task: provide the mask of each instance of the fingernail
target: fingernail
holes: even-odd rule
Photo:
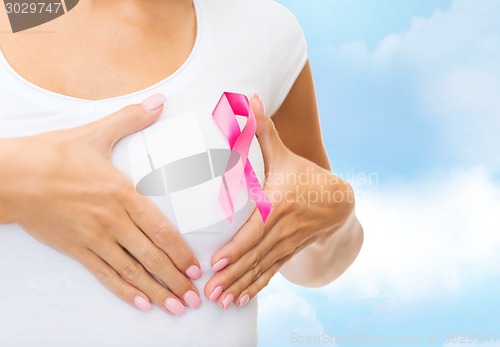
[[[200,307],[202,302],[200,297],[192,290],[188,290],[190,291],[186,292],[183,298],[186,303],[187,303],[189,307],[194,308],[196,309]]]
[[[139,296],[135,296],[133,300],[134,303],[140,310],[145,311],[149,311],[151,308],[152,307],[150,302],[146,299],[141,296],[137,295]]]
[[[216,301],[219,298],[223,291],[223,287],[221,286],[217,286],[213,291],[208,299],[212,302]]]
[[[142,102],[142,106],[149,111],[154,111],[164,104],[165,100],[166,102],[166,97],[162,94],[158,93],[160,94],[155,94],[147,98]]]
[[[249,295],[247,294],[242,297],[241,298],[238,305],[240,306],[238,307],[241,307],[247,304],[249,300]]]
[[[225,258],[218,260],[213,266],[212,269],[213,272],[217,272],[221,270],[227,266],[228,264],[228,260]]]
[[[185,310],[185,308],[183,304],[177,299],[172,297],[169,297],[165,302],[165,306],[169,311],[178,316],[183,314]]]
[[[202,275],[201,269],[196,265],[191,265],[186,271],[186,275],[190,278],[194,280],[195,280],[199,279]]]
[[[223,307],[224,310],[228,309],[231,305],[233,302],[234,298],[233,294],[229,293],[224,299],[222,303]]]

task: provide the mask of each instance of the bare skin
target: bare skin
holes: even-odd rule
[[[354,213],[354,196],[349,185],[332,174],[330,164],[322,140],[312,74],[308,63],[281,107],[271,120],[256,97],[251,102],[258,119],[258,138],[263,150],[266,162],[266,190],[269,194],[276,190],[287,190],[287,185],[273,183],[272,177],[282,172],[301,172],[310,169],[333,180],[326,188],[333,194],[338,193],[345,198],[331,203],[316,204],[313,208],[299,203],[291,204],[281,201],[273,201],[274,211],[265,227],[255,213],[227,245],[213,255],[212,265],[223,259],[227,259],[227,265],[217,270],[204,289],[205,296],[217,301],[225,309],[233,302],[242,305],[264,288],[278,270],[290,281],[307,286],[319,286],[329,283],[342,274],[356,258],[363,241],[363,231]],[[0,34],[0,47],[14,69],[28,80],[48,90],[78,98],[96,100],[130,93],[144,88],[165,78],[178,68],[188,56],[195,39],[196,25],[194,11],[189,1],[181,0],[155,2],[155,7],[151,6],[152,1],[88,1],[82,3],[70,13],[42,26],[29,30],[38,34]],[[223,289],[222,295],[210,298],[214,289],[220,285]],[[0,16],[0,29],[6,28],[6,18]],[[309,191],[322,188],[310,185],[302,188]],[[33,64],[33,57],[48,64]],[[158,6],[164,6],[164,11],[157,11]],[[130,57],[124,63],[123,56]]]
[[[97,100],[127,94],[145,88],[165,78],[181,66],[190,54],[196,35],[196,19],[192,4],[184,0],[170,0],[161,2],[145,1],[82,1],[71,11],[55,20],[26,31],[8,35],[9,27],[5,11],[0,12],[0,29],[5,31],[0,37],[0,45],[11,66],[29,81],[46,89],[62,94],[85,99]],[[33,61],[45,63],[34,65]]]

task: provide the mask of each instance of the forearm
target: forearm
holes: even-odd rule
[[[311,287],[320,287],[329,284],[340,276],[353,263],[360,251],[364,237],[363,230],[355,214],[354,208],[352,208],[343,222],[343,223],[333,226],[331,230],[323,237],[305,248],[293,257],[281,267],[280,272],[289,281],[302,286]]]

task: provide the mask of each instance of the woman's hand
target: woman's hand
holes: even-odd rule
[[[222,308],[226,309],[234,302],[240,306],[244,305],[264,288],[285,262],[305,248],[313,243],[324,243],[350,215],[353,209],[353,192],[349,185],[331,173],[310,161],[291,152],[282,142],[271,119],[265,116],[262,102],[255,95],[250,102],[257,119],[257,136],[262,149],[266,168],[266,178],[264,189],[273,205],[273,210],[264,226],[257,208],[246,223],[229,242],[213,255],[212,260],[214,275],[207,283],[204,291],[207,298],[212,301],[217,301]]]
[[[142,105],[131,105],[101,120],[79,127],[27,137],[0,140],[0,223],[17,223],[38,240],[78,261],[94,274],[97,279],[117,296],[142,310],[150,310],[151,301],[167,312],[177,315],[184,313],[185,305],[196,308],[201,304],[198,291],[189,278],[197,279],[201,277],[200,265],[179,234],[158,209],[145,197],[136,192],[134,185],[111,164],[111,149],[118,140],[153,123],[161,113],[165,99],[163,95],[157,94],[145,100]],[[151,274],[163,282],[169,289],[161,285]]]

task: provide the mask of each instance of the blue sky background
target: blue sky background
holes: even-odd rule
[[[431,143],[420,138],[422,133],[432,137],[432,131],[427,119],[419,118],[417,103],[412,92],[412,86],[406,71],[402,71],[400,77],[395,66],[389,78],[379,78],[355,66],[336,63],[331,51],[354,42],[362,43],[369,49],[373,49],[387,36],[410,29],[412,20],[415,16],[428,16],[438,9],[445,9],[450,6],[451,0],[424,1],[358,0],[326,0],[305,2],[300,0],[281,2],[292,10],[303,26],[308,41],[310,59],[314,70],[319,104],[321,110],[325,140],[333,162],[338,170],[346,175],[358,170],[365,172],[376,171],[383,174],[383,180],[389,174],[413,173],[417,170],[435,163],[437,158],[429,158]],[[398,143],[398,147],[392,146],[394,142]],[[407,156],[413,156],[412,160],[408,160]]]
[[[500,346],[500,270],[500,155],[500,4],[499,0],[405,0],[281,0],[297,17],[305,31],[316,85],[324,138],[335,172],[351,181],[357,191],[357,212],[365,230],[365,244],[357,261],[341,278],[326,287],[315,289],[299,288],[276,276],[261,294],[260,319],[260,346],[326,345],[353,346],[391,345],[410,346]],[[328,339],[318,343],[301,343],[292,336],[320,336],[325,333],[329,336],[358,336],[358,343],[334,342]],[[414,337],[412,344],[397,339],[407,336]],[[438,341],[428,341],[437,334]]]

